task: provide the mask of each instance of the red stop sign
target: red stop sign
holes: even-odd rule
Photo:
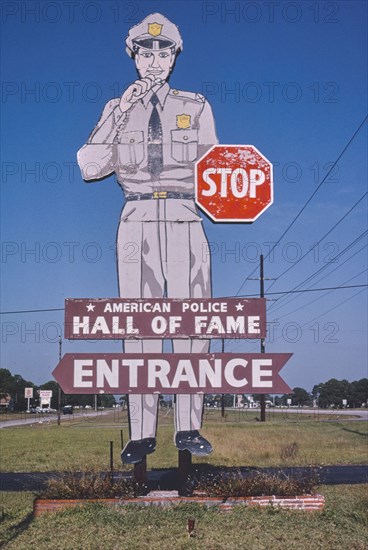
[[[254,222],[273,202],[273,188],[272,165],[253,145],[214,145],[196,164],[196,204],[213,220],[217,222]]]

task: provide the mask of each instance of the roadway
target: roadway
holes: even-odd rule
[[[10,427],[23,426],[39,424],[49,424],[57,422],[57,413],[47,413],[43,414],[35,413],[28,414],[24,414],[24,418],[12,420],[8,419],[4,421],[0,421],[0,429]],[[106,410],[100,410],[96,411],[92,410],[87,410],[79,411],[71,415],[65,415],[61,414],[60,418],[62,422],[73,420],[81,420],[87,417],[97,417],[97,418],[113,413],[110,409]]]
[[[285,419],[289,415],[313,415],[315,420],[332,421],[344,420],[345,421],[368,421],[368,409],[335,409],[297,408],[290,407],[288,408],[266,408],[266,420],[273,420],[273,417],[280,416]],[[0,421],[0,429],[10,427],[22,426],[38,424],[48,424],[57,422],[57,414],[32,414],[20,419]],[[111,408],[106,410],[87,410],[79,411],[71,415],[61,415],[61,422],[73,420],[81,420],[86,417],[98,417],[115,414]],[[260,408],[226,408],[226,411],[230,411],[246,415],[247,417],[253,413],[256,417],[260,415]],[[206,408],[205,412],[219,411],[220,409]]]

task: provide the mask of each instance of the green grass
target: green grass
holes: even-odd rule
[[[321,513],[307,513],[295,511],[257,510],[238,507],[228,514],[214,509],[207,510],[197,505],[181,506],[174,509],[109,509],[99,505],[90,505],[84,509],[68,510],[34,519],[32,515],[33,493],[2,493],[0,535],[4,548],[21,550],[35,547],[39,550],[98,549],[105,550],[163,549],[231,550],[235,548],[251,550],[271,549],[307,549],[366,550],[368,534],[365,513],[367,502],[367,485],[351,486],[322,486],[317,490],[326,496],[326,510]],[[228,466],[271,466],[349,464],[367,463],[367,427],[365,422],[319,422],[314,418],[278,415],[272,422],[260,423],[249,417],[245,419],[236,414],[228,413],[224,421],[217,410],[206,415],[202,432],[214,445],[214,453],[205,459],[192,461]],[[114,460],[116,469],[121,471],[120,452],[120,426],[124,425],[124,438],[127,439],[126,415],[68,420],[59,427],[52,422],[14,428],[7,428],[1,431],[2,471],[34,471],[83,470],[93,468],[108,470],[110,441],[114,441]],[[148,458],[148,468],[177,466],[177,452],[173,444],[172,414],[160,417],[157,451]],[[189,539],[185,529],[189,517],[196,519],[196,537]]]
[[[302,548],[346,550],[365,550],[368,533],[365,517],[365,510],[367,503],[367,485],[354,486],[320,487],[319,491],[326,496],[326,509],[322,512],[309,513],[296,511],[262,510],[249,509],[239,506],[228,513],[220,512],[216,509],[207,510],[197,505],[188,505],[170,509],[139,508],[108,509],[101,505],[90,505],[82,509],[64,511],[32,519],[30,515],[33,497],[30,493],[3,493],[2,505],[1,539],[4,543],[4,548],[11,550],[27,550],[32,547],[42,550],[96,549],[110,550],[163,549],[231,550],[235,548],[257,550],[272,548],[274,550],[296,550]],[[188,517],[196,520],[196,536],[188,540],[186,528]]]
[[[214,449],[213,453],[204,459],[193,459],[193,463],[204,462],[214,465],[233,466],[297,466],[343,464],[367,463],[367,422],[319,422],[311,420],[293,421],[281,419],[266,423],[254,422],[235,422],[236,416],[227,415],[226,421],[222,421],[218,413],[206,417],[202,433],[212,442]],[[60,426],[50,423],[35,424],[16,428],[7,428],[1,431],[2,452],[2,470],[15,472],[64,470],[69,469],[80,470],[88,467],[108,469],[110,441],[114,441],[114,464],[116,469],[123,469],[120,459],[121,442],[120,437],[120,427],[124,425],[124,438],[126,442],[128,435],[126,415],[118,418],[104,417],[68,421]],[[159,424],[157,451],[148,457],[148,468],[157,468],[173,467],[177,465],[177,451],[173,443],[173,428],[171,416],[161,416]],[[294,444],[295,453],[288,453],[288,448]]]

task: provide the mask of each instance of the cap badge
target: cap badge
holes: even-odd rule
[[[154,37],[158,36],[161,34],[163,25],[161,24],[155,23],[152,23],[148,24],[148,34],[149,34]]]
[[[191,117],[190,115],[182,114],[181,115],[177,115],[176,120],[177,118],[177,128],[182,129],[186,129],[190,128],[191,124]]]

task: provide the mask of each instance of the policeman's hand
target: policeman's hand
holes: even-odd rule
[[[162,84],[162,81],[160,79],[156,79],[153,75],[149,75],[143,79],[139,79],[129,86],[123,94],[120,100],[120,104],[119,105],[122,112],[126,112],[140,99],[144,97],[153,86]]]

